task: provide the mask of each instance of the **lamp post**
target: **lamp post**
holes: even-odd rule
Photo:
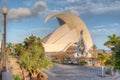
[[[3,6],[2,11],[4,18],[4,24],[3,37],[3,47],[2,45],[3,49],[3,69],[2,76],[2,80],[14,80],[14,79],[11,73],[7,70],[6,65],[6,60],[5,56],[6,52],[5,49],[6,51],[6,18],[8,11],[7,7],[5,6]]]
[[[8,11],[7,7],[5,6],[3,6],[2,11],[4,18],[4,26],[3,39],[3,47],[2,45],[3,49],[3,71],[6,71],[6,60],[5,56],[6,52],[5,53],[6,47],[6,18]]]

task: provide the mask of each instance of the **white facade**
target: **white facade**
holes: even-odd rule
[[[91,49],[92,45],[92,40],[89,32],[87,28],[81,19],[79,19],[76,15],[69,13],[60,13],[62,14],[52,15],[51,17],[51,15],[47,17],[46,22],[49,19],[54,17],[57,18],[58,22],[60,23],[60,27],[50,34],[48,34],[50,35],[44,38],[45,42],[44,44],[43,42],[43,44],[45,48],[45,52],[58,52],[62,51],[63,52],[73,44],[79,41],[80,35],[80,31],[83,30],[84,32],[84,37],[86,45],[87,50]]]

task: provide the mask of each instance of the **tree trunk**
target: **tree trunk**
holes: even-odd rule
[[[34,70],[33,72],[31,71],[30,70],[31,80],[37,80],[37,75],[38,75]]]
[[[22,75],[23,79],[24,80],[25,80],[24,70],[22,66],[20,64],[20,67],[22,71],[23,77]]]
[[[47,78],[44,74],[43,71],[40,71],[40,74],[43,75],[39,77],[41,78],[38,77],[38,80],[47,80]]]
[[[116,68],[112,67],[110,69],[110,73],[112,76],[115,75],[116,70],[114,69]]]
[[[31,80],[37,80],[37,77],[31,77]]]
[[[101,66],[101,76],[104,77],[104,66]]]
[[[44,75],[43,71],[41,71],[38,73],[38,72],[34,71],[30,73],[31,74],[31,80],[47,80],[47,77]],[[39,74],[40,74],[40,75]],[[38,76],[39,75],[39,76]]]

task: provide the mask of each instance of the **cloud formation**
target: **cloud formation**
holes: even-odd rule
[[[28,17],[32,15],[32,14],[29,8],[21,8],[17,9],[13,8],[12,10],[11,8],[8,14],[8,19],[19,19]]]
[[[56,0],[57,1],[51,0],[53,6],[57,6],[56,7],[55,9],[51,7],[48,9],[52,10],[53,13],[68,12],[78,13],[77,14],[79,13],[79,16],[81,14],[88,13],[101,14],[110,12],[119,11],[120,11],[120,0],[58,0],[60,1]],[[47,0],[46,1],[49,5],[50,2]]]
[[[55,0],[57,1],[51,0],[43,0],[45,1],[37,0],[27,0],[23,1],[23,5],[24,3],[26,6],[27,7],[14,8],[10,9],[8,15],[8,20],[17,20],[26,18],[35,17],[39,17],[45,14],[50,15],[48,14],[53,14],[65,12],[71,12],[76,14],[79,15],[87,13],[98,14],[110,13],[115,12],[115,11],[120,12],[120,0]],[[1,16],[2,14],[0,13],[0,21],[1,23],[2,16]],[[32,7],[28,7],[28,6],[32,5],[33,5]]]
[[[119,31],[120,29],[120,24],[118,23],[112,23],[114,24],[101,25],[95,26],[94,29],[91,30],[92,35],[98,35],[96,36],[101,35],[105,35],[103,36],[107,35],[107,36],[112,34],[116,34],[120,35]]]
[[[39,17],[43,15],[47,7],[46,8],[46,3],[42,1],[39,1],[35,3],[32,8],[21,8],[23,7],[19,8],[14,8],[10,9],[8,14],[7,17],[9,21],[13,20],[17,20],[31,17]],[[4,19],[3,18],[2,13],[0,13],[0,20]]]

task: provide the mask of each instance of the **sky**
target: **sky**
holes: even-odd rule
[[[114,34],[120,36],[120,0],[0,0],[0,30],[3,30],[3,16],[1,11],[4,4],[5,5],[8,7],[7,22],[7,42],[16,43],[23,42],[24,39],[32,34],[34,35],[42,38],[59,27],[59,25],[56,19],[52,19],[50,20],[46,23],[44,23],[45,18],[49,15],[51,14],[55,14],[65,12],[70,12],[75,14],[82,19],[89,30],[91,34],[93,42],[98,48],[99,49],[107,49],[104,45],[104,41],[105,43],[108,39],[108,36]],[[2,38],[0,33],[0,35],[0,41]]]

